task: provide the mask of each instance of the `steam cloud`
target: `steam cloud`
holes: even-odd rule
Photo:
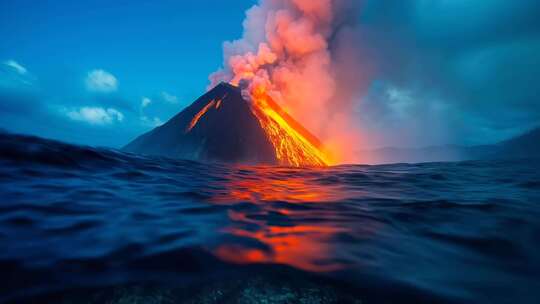
[[[210,76],[211,87],[222,81],[242,86],[247,94],[256,89],[263,89],[287,111],[321,139],[339,161],[345,161],[352,153],[354,149],[353,143],[359,143],[359,133],[352,118],[354,94],[362,83],[362,71],[364,71],[354,46],[354,24],[349,20],[357,20],[348,13],[356,11],[357,1],[337,0],[260,0],[258,4],[248,10],[243,25],[244,31],[241,39],[224,43],[224,67]]]

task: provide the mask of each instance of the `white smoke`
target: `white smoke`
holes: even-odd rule
[[[337,138],[344,138],[345,133],[350,145],[351,136],[357,131],[349,124],[352,105],[351,100],[335,100],[339,98],[352,98],[352,94],[343,94],[344,89],[348,91],[357,84],[337,84],[335,80],[343,80],[344,69],[359,68],[343,64],[343,58],[337,58],[341,54],[351,54],[341,49],[353,47],[344,43],[334,43],[342,36],[340,32],[346,28],[342,19],[346,9],[355,9],[354,1],[338,0],[261,0],[246,12],[246,18],[243,23],[244,31],[241,39],[224,43],[224,67],[210,76],[210,88],[222,81],[234,84],[246,83],[248,89],[263,88],[287,111],[326,143],[337,145]],[[340,122],[332,121],[339,116]]]

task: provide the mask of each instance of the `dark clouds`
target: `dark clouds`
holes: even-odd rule
[[[433,1],[427,0],[407,1],[372,0],[366,2],[362,9],[359,33],[363,57],[374,68],[370,90],[358,108],[362,127],[372,134],[377,145],[423,145],[449,143],[472,144],[496,141],[523,131],[540,123],[539,85],[540,73],[540,4],[536,1],[520,1],[488,0],[484,1],[450,0]]]

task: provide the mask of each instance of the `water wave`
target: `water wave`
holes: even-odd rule
[[[540,163],[530,160],[386,165],[380,166],[351,165],[326,168],[294,168],[216,164],[148,157],[111,150],[75,146],[34,137],[0,134],[0,274],[0,301],[44,303],[67,296],[83,299],[90,293],[99,299],[82,303],[114,302],[118,297],[116,285],[141,298],[159,296],[166,300],[182,299],[189,303],[221,303],[252,302],[269,290],[284,303],[328,299],[326,303],[355,302],[421,302],[532,303],[539,298],[540,253]]]

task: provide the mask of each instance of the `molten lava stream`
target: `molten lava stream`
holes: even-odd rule
[[[221,104],[221,99],[216,102],[216,100],[212,100],[196,114],[186,129],[185,133],[189,132],[193,129],[200,119],[203,116],[207,113],[209,109],[213,107],[215,105],[216,110],[217,108],[218,110]]]
[[[289,115],[263,91],[252,93],[253,104],[252,107],[254,114],[260,122],[261,126],[267,135],[275,150],[277,159],[280,165],[300,167],[303,166],[326,166],[330,164],[329,158],[322,150],[322,146],[319,140]]]

